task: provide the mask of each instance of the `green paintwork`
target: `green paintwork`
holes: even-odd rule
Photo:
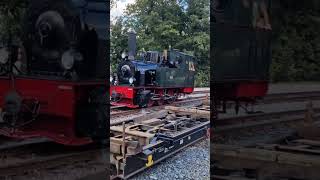
[[[194,62],[194,57],[189,55],[172,50],[167,53],[171,62],[179,62],[181,63],[177,64],[177,68],[161,67],[157,69],[156,74],[157,74],[156,81],[158,86],[163,87],[193,87],[194,85],[194,77],[195,73]]]

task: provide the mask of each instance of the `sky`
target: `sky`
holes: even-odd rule
[[[125,9],[128,4],[131,4],[135,2],[137,0],[117,0],[116,6],[115,7],[111,9],[111,22],[114,22],[115,18],[121,16],[124,12]]]

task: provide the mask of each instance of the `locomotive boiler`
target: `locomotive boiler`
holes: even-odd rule
[[[128,55],[124,54],[122,56],[122,62],[118,64],[117,74],[110,77],[110,84],[111,104],[114,105],[125,106],[130,108],[145,107],[149,107],[155,105],[161,105],[165,103],[170,103],[176,100],[180,95],[185,94],[192,93],[194,88],[194,81],[195,69],[194,64],[195,60],[194,57],[178,51],[176,50],[170,50],[162,52],[154,51],[141,52],[136,58],[135,56],[136,42],[136,37],[135,32],[130,31],[129,34],[129,48],[130,50]]]
[[[1,61],[0,66],[1,71],[0,82],[0,135],[22,139],[40,137],[45,137],[55,142],[67,145],[83,145],[106,138],[107,134],[106,116],[107,105],[105,76],[107,67],[107,54],[108,4],[103,0],[28,0],[28,5],[23,23],[23,33],[20,44],[16,45],[8,44],[0,50]]]

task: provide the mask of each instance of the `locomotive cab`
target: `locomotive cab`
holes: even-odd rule
[[[167,87],[193,87],[194,85],[195,66],[194,65],[194,57],[183,53],[176,50],[170,50],[168,53],[168,59],[163,61],[162,65],[157,69],[157,78],[158,86]]]

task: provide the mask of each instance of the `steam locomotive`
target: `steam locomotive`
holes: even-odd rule
[[[235,101],[235,109],[237,113],[240,107],[244,108],[249,114],[254,112],[248,109],[248,105],[253,105],[259,99],[265,96],[268,90],[269,78],[269,69],[271,62],[271,33],[272,33],[270,16],[271,0],[215,0],[212,2],[211,17],[212,21],[211,26],[212,31],[211,35],[212,43],[211,57],[213,58],[213,67],[212,71],[213,83],[214,88],[213,93],[214,108],[220,112],[226,112],[226,101]]]
[[[156,105],[161,105],[165,103],[170,103],[176,100],[180,95],[185,94],[192,93],[194,88],[195,65],[194,67],[195,59],[194,57],[178,51],[174,50],[165,51],[162,53],[155,51],[142,52],[135,58],[136,46],[136,35],[134,31],[130,31],[128,34],[129,54],[122,54],[122,61],[119,65],[116,74],[110,77],[110,95],[111,105],[124,106],[131,108],[148,107]]]
[[[107,109],[108,99],[105,94],[107,90],[105,77],[107,60],[108,10],[108,2],[101,0],[28,0],[28,5],[23,23],[23,35],[20,43],[13,43],[9,42],[0,49],[0,134],[8,137],[21,139],[41,137],[45,137],[60,144],[71,145],[83,145],[104,139],[107,135]]]

